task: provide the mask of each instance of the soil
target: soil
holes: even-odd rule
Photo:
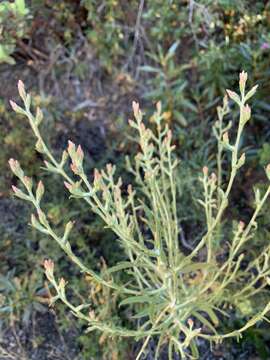
[[[80,360],[79,352],[76,346],[76,334],[70,330],[69,332],[62,334],[57,325],[56,319],[53,313],[49,311],[43,314],[39,314],[34,318],[25,326],[22,325],[8,328],[2,335],[0,343],[0,360],[8,359],[9,360]],[[1,353],[6,354],[2,358]]]

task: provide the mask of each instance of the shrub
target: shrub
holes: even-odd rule
[[[219,323],[225,321],[229,311],[236,309],[238,302],[249,301],[265,291],[270,282],[269,256],[270,246],[265,246],[258,255],[245,254],[248,244],[256,233],[256,220],[270,192],[270,185],[263,194],[255,192],[255,211],[246,225],[243,221],[235,222],[229,227],[223,224],[224,213],[229,207],[229,197],[237,174],[245,162],[245,153],[240,154],[239,146],[243,131],[251,116],[251,110],[247,102],[255,93],[257,86],[246,92],[247,73],[241,72],[239,81],[240,95],[227,89],[228,97],[239,107],[239,118],[235,140],[229,139],[228,133],[233,123],[225,124],[225,116],[229,113],[228,98],[224,97],[223,106],[217,109],[218,119],[214,126],[214,133],[218,141],[217,158],[217,172],[209,174],[208,168],[204,167],[200,179],[203,189],[204,198],[199,200],[206,218],[204,235],[188,254],[183,253],[179,240],[180,233],[178,210],[181,204],[177,197],[176,182],[178,162],[173,153],[172,134],[167,125],[163,125],[163,115],[160,102],[152,119],[153,127],[146,128],[143,122],[143,115],[137,103],[133,103],[135,121],[130,120],[130,125],[138,135],[134,137],[139,149],[133,163],[127,158],[127,168],[133,174],[136,185],[136,191],[131,185],[125,186],[120,178],[115,179],[116,168],[110,164],[102,171],[95,170],[93,182],[89,181],[83,169],[84,154],[82,148],[70,142],[60,161],[56,160],[43,140],[38,128],[44,116],[38,107],[35,116],[31,111],[31,99],[22,82],[18,84],[19,93],[24,104],[23,108],[11,101],[11,106],[17,112],[26,116],[37,139],[36,148],[46,159],[45,164],[47,171],[63,177],[65,185],[72,197],[81,199],[87,203],[92,211],[102,218],[106,226],[114,232],[127,258],[99,274],[90,268],[75,254],[69,241],[69,235],[74,225],[73,221],[67,222],[63,234],[59,235],[50,223],[41,203],[44,192],[44,184],[40,181],[34,190],[32,178],[26,177],[18,161],[10,159],[9,163],[12,171],[25,187],[25,191],[13,186],[13,190],[16,196],[32,203],[38,213],[31,218],[32,226],[55,240],[73,263],[86,275],[92,279],[93,285],[108,288],[120,298],[119,306],[128,307],[132,313],[133,325],[126,328],[114,324],[112,319],[101,319],[95,312],[91,303],[71,303],[67,291],[67,283],[62,277],[59,281],[55,275],[53,260],[45,260],[44,264],[46,276],[56,291],[51,303],[61,300],[75,316],[88,324],[87,332],[98,331],[107,336],[131,337],[144,342],[136,358],[140,360],[152,336],[158,338],[156,360],[162,346],[168,345],[169,360],[175,351],[183,358],[199,358],[196,339],[203,338],[215,343],[231,337],[241,337],[243,332],[265,318],[270,306],[267,301],[255,314],[249,315],[243,327],[224,334],[219,332]],[[228,152],[231,166],[227,180],[224,175],[224,151]],[[264,169],[270,181],[270,164]],[[72,175],[65,169],[69,158]],[[218,248],[219,241],[224,241],[224,252]],[[121,283],[116,273],[125,273]]]

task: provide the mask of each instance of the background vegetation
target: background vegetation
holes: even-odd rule
[[[95,301],[100,317],[110,314],[120,323],[129,316],[120,312],[110,294],[88,285],[76,281],[76,275],[62,254],[48,238],[25,226],[31,209],[10,197],[10,186],[17,183],[6,166],[10,156],[18,159],[34,178],[43,165],[39,153],[32,150],[33,137],[25,121],[12,113],[8,101],[17,97],[16,83],[21,78],[34,95],[34,103],[43,109],[46,119],[42,125],[48,141],[57,155],[65,147],[68,139],[83,144],[89,173],[108,162],[117,163],[119,171],[124,167],[124,154],[134,152],[133,143],[126,138],[128,118],[131,114],[131,100],[139,101],[146,114],[150,114],[154,103],[161,99],[167,123],[174,129],[174,144],[183,164],[178,185],[183,197],[181,220],[182,233],[181,244],[188,251],[192,249],[201,230],[201,216],[199,205],[191,210],[190,199],[196,199],[199,189],[196,172],[205,164],[211,169],[215,161],[214,142],[211,129],[216,119],[216,106],[221,103],[225,88],[237,87],[238,73],[243,69],[249,73],[252,82],[260,85],[254,101],[254,113],[241,146],[247,153],[247,165],[238,182],[233,198],[235,206],[227,212],[226,217],[233,220],[239,212],[248,218],[254,206],[251,188],[258,182],[260,188],[265,188],[263,167],[270,161],[269,93],[270,27],[270,2],[242,0],[161,1],[87,0],[44,0],[20,1],[1,1],[0,8],[0,139],[1,143],[0,164],[1,168],[0,209],[1,222],[0,255],[1,259],[0,296],[1,354],[11,359],[133,359],[138,347],[116,339],[112,340],[94,335],[81,335],[83,328],[75,323],[71,315],[60,308],[48,310],[49,287],[46,283],[41,265],[47,254],[53,254],[60,272],[65,272],[72,288]],[[62,184],[55,178],[47,177],[44,171],[44,178],[50,193],[46,194],[50,219],[55,227],[64,225],[71,215],[81,214],[71,238],[78,255],[82,254],[93,267],[104,269],[123,256],[112,235],[104,230],[102,224],[79,203],[70,202],[65,195]],[[269,326],[263,325],[248,331],[240,343],[229,344],[214,348],[212,356],[206,344],[200,344],[207,358],[242,359],[270,359]],[[258,221],[262,226],[249,251],[256,252],[259,246],[270,241],[270,226],[266,215],[269,210],[269,201]],[[254,303],[240,303],[238,312],[232,315],[229,323],[230,329],[240,325],[244,317],[254,311]],[[155,344],[150,344],[148,357],[150,358]]]

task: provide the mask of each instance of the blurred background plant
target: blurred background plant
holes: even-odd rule
[[[6,62],[7,63],[13,65],[15,62],[14,58],[11,56],[16,48],[16,44],[21,43],[23,38],[27,37],[27,29],[28,31],[27,23],[30,17],[29,9],[26,5],[25,0],[16,0],[11,2],[9,1],[2,1],[0,4],[0,63]]]

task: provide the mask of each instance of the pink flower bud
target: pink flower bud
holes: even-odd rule
[[[22,170],[18,161],[13,159],[12,157],[8,162],[12,172],[18,177],[21,178],[24,176],[23,170]]]
[[[215,173],[211,173],[211,180],[214,184],[217,180],[217,177]]]
[[[59,287],[60,289],[64,289],[67,283],[64,279],[65,278],[61,278],[59,282]]]
[[[244,94],[246,82],[248,77],[247,73],[244,71],[242,71],[239,76],[239,86],[241,94]]]
[[[72,157],[75,152],[75,144],[71,141],[69,139],[68,144],[68,149],[67,149],[70,156]]]
[[[222,139],[225,144],[228,144],[229,142],[229,137],[228,132],[225,132],[223,135]]]
[[[18,82],[18,90],[19,94],[23,101],[27,100],[26,99],[26,93],[24,84],[20,79]]]
[[[17,169],[18,169],[19,165],[18,161],[17,161],[12,158],[8,161],[10,167],[13,173],[14,171],[14,174]]]
[[[73,186],[69,183],[65,181],[64,180],[64,184],[66,188],[70,191],[71,191],[72,187]]]
[[[241,102],[239,97],[238,94],[228,89],[226,89],[226,91],[229,97],[238,104],[240,104],[240,102]]]
[[[53,274],[54,270],[54,262],[52,260],[48,259],[46,259],[43,264],[46,272],[50,274]]]
[[[97,181],[98,182],[102,177],[99,171],[95,168],[94,171],[94,181]]]
[[[38,202],[40,202],[41,199],[43,195],[45,190],[42,181],[39,181],[36,192],[36,197]]]
[[[243,120],[244,124],[250,119],[251,115],[251,109],[248,104],[244,106],[243,109],[243,117],[242,122]]]
[[[204,166],[202,170],[205,177],[206,176],[208,175],[208,167],[206,166]]]
[[[31,191],[33,184],[33,182],[31,178],[26,176],[24,176],[22,180],[26,188],[30,191]]]
[[[78,175],[79,174],[79,170],[77,166],[76,166],[73,162],[70,166],[71,169],[74,174]]]
[[[192,319],[188,319],[187,322],[190,328],[192,328],[194,324],[193,320]]]
[[[21,109],[14,101],[10,100],[10,104],[12,109],[14,110],[12,111],[18,112],[16,113],[20,112],[20,108]]]
[[[17,193],[18,194],[20,190],[20,188],[19,190],[16,186],[12,185],[12,189],[15,194]]]
[[[245,226],[245,223],[243,221],[239,221],[238,228],[239,231],[242,232]]]
[[[84,157],[84,153],[81,147],[81,145],[79,145],[77,149],[77,152],[76,153],[78,158],[80,162],[82,162]]]
[[[138,103],[134,101],[133,100],[132,104],[134,115],[135,117],[139,116],[140,109],[139,108],[139,103]]]
[[[167,137],[169,141],[172,139],[172,131],[170,130],[168,130]]]

